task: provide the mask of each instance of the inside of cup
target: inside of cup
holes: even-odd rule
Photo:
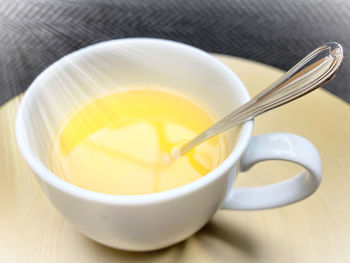
[[[235,75],[230,74],[227,69],[209,55],[197,49],[170,41],[147,39],[125,39],[105,42],[82,49],[67,56],[55,63],[42,73],[33,83],[27,92],[22,108],[22,118],[24,130],[21,134],[31,151],[46,167],[50,169],[49,162],[52,140],[58,128],[62,123],[67,115],[71,113],[79,106],[104,95],[123,89],[139,87],[156,87],[180,93],[208,107],[220,118],[229,113],[247,99],[241,92],[244,88]],[[229,152],[233,150],[236,144],[239,128],[234,128],[226,132]]]

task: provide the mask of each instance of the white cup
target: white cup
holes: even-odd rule
[[[230,154],[221,165],[200,179],[178,188],[153,194],[128,196],[103,194],[86,190],[70,184],[54,175],[49,169],[49,153],[52,139],[61,120],[76,107],[92,96],[98,96],[112,92],[118,87],[128,88],[137,85],[160,86],[187,94],[206,104],[221,118],[238,106],[248,101],[250,97],[244,85],[230,69],[210,55],[196,48],[183,44],[165,40],[141,38],[131,38],[104,42],[87,47],[66,56],[49,67],[36,78],[27,91],[19,107],[16,123],[16,133],[18,145],[25,159],[34,172],[44,192],[58,210],[70,222],[81,232],[92,239],[111,247],[128,250],[142,251],[162,248],[184,240],[197,231],[208,222],[218,209],[263,209],[282,206],[301,200],[314,192],[320,184],[322,174],[320,157],[315,147],[307,140],[296,135],[284,133],[273,133],[252,137],[253,121],[248,121],[235,130],[227,132]],[[305,168],[304,172],[286,181],[266,186],[247,188],[233,188],[237,172],[247,170],[257,162],[273,159],[284,160],[299,164]],[[234,132],[239,133],[235,138]]]

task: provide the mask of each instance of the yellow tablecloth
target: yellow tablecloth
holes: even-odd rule
[[[350,106],[322,89],[316,91],[292,103],[258,118],[255,123],[255,134],[280,131],[298,134],[310,140],[319,149],[323,162],[324,177],[321,185],[317,192],[302,202],[281,208],[261,211],[219,211],[208,225],[186,241],[166,249],[145,253],[135,253],[120,251],[97,244],[76,231],[52,206],[41,191],[32,173],[18,151],[15,139],[14,125],[15,115],[21,96],[16,97],[0,108],[0,262],[30,263],[51,262],[100,262],[235,262],[350,262]],[[262,64],[227,56],[217,55],[215,56],[229,66],[243,80],[252,96],[264,88],[283,73],[279,70]],[[237,186],[247,186],[267,184],[293,176],[300,168],[294,165],[280,162],[265,162],[256,166],[250,171],[239,176]]]

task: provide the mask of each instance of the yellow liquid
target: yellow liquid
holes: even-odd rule
[[[216,120],[213,114],[207,109],[181,95],[158,89],[144,88],[138,88],[118,92],[87,102],[65,118],[54,139],[51,155],[51,168],[54,173],[71,184],[96,192],[124,195],[147,194],[163,191],[184,185],[202,177],[218,166],[226,156],[226,147],[223,135],[216,136],[198,146],[185,155],[175,159],[170,158],[170,153],[174,145],[191,139],[213,124]]]

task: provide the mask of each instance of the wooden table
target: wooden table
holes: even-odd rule
[[[350,106],[323,90],[318,90],[301,99],[258,118],[255,124],[255,134],[279,131],[295,133],[305,137],[314,143],[319,150],[323,161],[324,178],[317,192],[302,202],[281,208],[261,211],[219,211],[208,225],[186,241],[166,249],[145,253],[133,253],[116,250],[97,244],[76,231],[54,208],[45,197],[30,170],[18,151],[15,139],[14,124],[16,112],[21,96],[16,97],[0,108],[0,262],[39,262],[100,262],[239,262],[350,262]],[[227,56],[215,55],[239,75],[252,95],[256,93],[282,74],[280,70],[261,64]],[[237,185],[242,186],[266,184],[287,178],[298,172],[300,168],[294,165],[275,161],[259,164],[247,173],[240,175]]]

